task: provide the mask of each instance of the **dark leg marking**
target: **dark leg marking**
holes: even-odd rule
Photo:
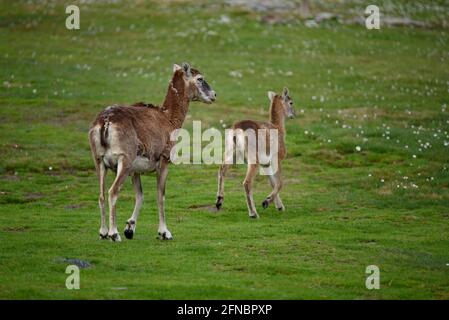
[[[223,197],[219,196],[218,196],[216,201],[216,205],[215,203],[217,210],[220,210],[222,206],[223,201]]]
[[[264,209],[268,208],[269,204],[268,199],[267,199],[263,201],[262,205]]]
[[[116,241],[118,237],[118,233],[116,233],[110,236],[110,238],[111,240],[115,242]]]
[[[159,233],[157,234],[159,235],[158,239],[163,240],[173,240],[173,237],[169,238],[166,236],[166,232],[162,233],[163,234]]]
[[[131,227],[131,226],[135,224],[135,221],[129,221],[125,224],[127,224],[127,228],[124,230],[124,234],[126,238],[130,240],[134,238],[133,237],[134,232]]]

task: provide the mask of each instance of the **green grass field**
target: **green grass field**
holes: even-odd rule
[[[218,3],[180,2],[80,2],[81,30],[66,30],[65,2],[0,1],[0,299],[348,299],[449,299],[449,285],[449,64],[448,29],[440,25],[429,28],[384,28],[377,30],[332,22],[308,29],[300,21],[270,26],[260,21],[260,14]],[[88,144],[87,129],[98,112],[112,103],[162,102],[174,63],[185,61],[201,70],[218,95],[217,104],[192,103],[184,128],[191,129],[193,120],[201,120],[203,128],[222,127],[242,118],[263,119],[268,118],[268,89],[280,92],[283,86],[289,87],[298,117],[287,122],[287,158],[283,164],[284,188],[281,193],[287,211],[280,213],[272,206],[264,211],[260,205],[270,189],[266,177],[256,178],[255,199],[261,219],[249,220],[242,185],[245,166],[236,167],[227,175],[224,208],[218,213],[211,210],[215,200],[217,165],[171,165],[167,183],[166,214],[175,241],[157,241],[156,179],[151,174],[143,177],[145,199],[134,240],[117,243],[99,240],[98,184]],[[67,290],[64,257],[89,261],[93,266],[81,270],[81,290]],[[118,200],[118,220],[121,233],[134,207],[134,193],[129,179]],[[365,289],[365,267],[376,264],[380,269],[380,290]],[[449,13],[447,0],[433,3]],[[418,11],[418,18],[433,20],[425,11]]]

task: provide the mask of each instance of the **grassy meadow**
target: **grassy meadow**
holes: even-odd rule
[[[394,27],[368,31],[364,26],[340,24],[332,20],[309,29],[299,19],[272,25],[262,22],[260,13],[212,1],[74,1],[81,10],[81,30],[65,29],[65,1],[0,1],[0,299],[449,299],[449,30],[439,23],[429,28]],[[249,219],[242,184],[246,167],[236,166],[226,176],[224,209],[214,213],[218,165],[171,165],[167,182],[166,216],[174,241],[157,241],[156,177],[143,175],[144,203],[133,241],[125,239],[122,232],[134,206],[134,193],[129,179],[120,193],[117,218],[123,242],[99,241],[98,185],[87,137],[88,126],[100,110],[114,103],[150,102],[158,104],[164,99],[173,64],[185,61],[202,72],[219,97],[215,104],[192,103],[184,127],[191,130],[193,120],[202,120],[202,128],[216,127],[222,130],[238,119],[268,119],[268,90],[280,92],[285,85],[290,89],[297,117],[286,122],[288,155],[283,164],[284,188],[280,193],[287,211],[279,213],[272,205],[264,211],[260,205],[271,189],[265,176],[256,177],[254,197],[261,219]],[[81,290],[66,290],[65,258],[89,261],[92,267],[81,269]],[[372,264],[380,268],[380,290],[367,290],[365,268]],[[436,5],[448,11],[448,1],[432,1]],[[417,11],[417,18],[433,20],[425,11]],[[355,1],[351,10],[365,11]]]

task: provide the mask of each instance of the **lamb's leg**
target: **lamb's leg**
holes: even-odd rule
[[[132,215],[127,221],[124,232],[126,238],[128,239],[132,239],[135,231],[136,227],[137,220],[139,216],[143,200],[143,194],[140,175],[141,174],[135,174],[133,175],[132,180],[133,187],[135,191],[135,206]]]
[[[274,184],[272,192],[271,192],[263,202],[262,205],[265,210],[269,205],[271,203],[275,200],[278,195],[278,194],[282,187],[282,182],[280,174],[280,173],[279,169],[275,174],[272,175]],[[279,209],[280,208],[276,205],[277,208]]]
[[[229,167],[229,164],[227,164],[223,163],[220,167],[219,171],[218,172],[218,189],[217,193],[216,204],[215,204],[218,211],[220,209],[223,203],[224,199],[224,181],[226,173]]]
[[[248,209],[249,215],[252,218],[257,218],[259,217],[256,210],[254,203],[252,191],[252,184],[255,176],[256,176],[258,168],[258,165],[254,164],[248,164],[247,173],[244,181],[243,184],[245,190]]]
[[[121,241],[121,239],[117,229],[116,218],[116,204],[121,187],[129,174],[131,163],[126,156],[120,156],[118,162],[117,171],[117,175],[109,191],[109,208],[110,212],[109,217],[109,230],[108,234],[110,238],[114,241]]]
[[[274,198],[274,202],[276,207],[279,211],[283,211],[285,210],[285,206],[284,206],[280,197],[279,192]],[[276,183],[276,177],[273,175],[269,175],[268,177],[271,185],[274,190]]]
[[[101,213],[101,224],[99,232],[100,236],[100,239],[107,239],[108,235],[108,229],[106,221],[105,197],[105,183],[107,170],[102,160],[97,158],[96,163],[96,169],[99,180],[100,187],[99,202],[99,206]]]
[[[167,240],[172,240],[173,238],[170,232],[167,228],[165,220],[165,211],[164,207],[165,197],[165,188],[166,180],[168,172],[168,162],[164,157],[160,162],[157,168],[157,184],[158,196],[157,201],[158,199],[159,219],[159,223],[158,234],[160,239]]]

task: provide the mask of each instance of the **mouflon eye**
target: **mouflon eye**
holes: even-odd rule
[[[201,84],[204,80],[203,78],[198,78],[198,80]]]

